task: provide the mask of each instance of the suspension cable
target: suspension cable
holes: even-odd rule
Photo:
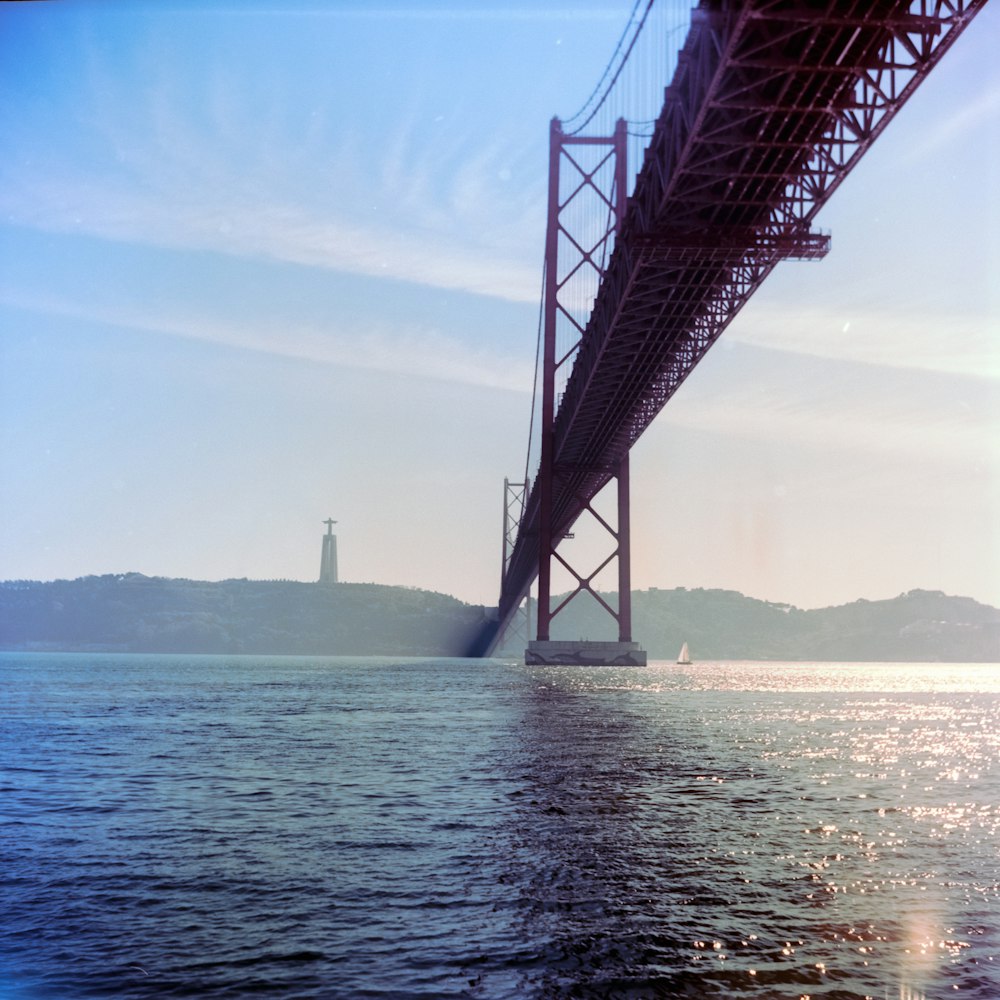
[[[536,346],[531,412],[529,422],[528,444],[526,458],[524,481],[526,490],[528,489],[533,431],[535,418],[538,381],[543,333],[544,302],[546,283],[546,274],[547,262],[543,261],[541,288]]]
[[[613,53],[592,92],[577,112],[563,122],[564,126],[569,125],[576,119],[582,116],[596,96],[604,83],[625,41],[628,31],[632,24],[642,0],[635,0],[632,10]]]
[[[634,33],[613,77],[605,89],[600,99],[583,122],[574,128],[566,130],[568,135],[577,135],[590,123],[607,100],[615,86],[625,66],[642,31],[655,0],[647,0],[646,8],[635,29]],[[573,118],[579,117],[586,109],[592,99],[592,95],[582,109]],[[642,0],[638,0],[633,10],[633,19],[636,10]],[[620,49],[621,41],[612,58],[612,62]],[[632,22],[631,17],[626,29],[626,34]],[[601,81],[606,78],[607,69]]]

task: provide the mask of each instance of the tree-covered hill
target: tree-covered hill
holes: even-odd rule
[[[891,599],[876,601],[859,600],[846,605],[810,610],[749,598],[735,591],[679,588],[672,590],[650,590],[633,593],[633,637],[645,646],[651,658],[675,658],[683,642],[688,642],[693,657],[704,659],[764,659],[768,660],[1000,662],[1000,610],[963,597],[948,596],[940,592],[914,590]],[[553,622],[553,638],[616,638],[613,620],[585,593],[571,601]],[[617,594],[602,595],[612,607],[617,607]]]
[[[233,580],[210,582],[148,577],[132,573],[49,582],[16,581],[0,583],[0,646],[7,649],[101,649],[134,652],[169,652],[319,654],[337,655],[364,654],[453,655],[461,653],[481,627],[484,610],[438,593],[391,586],[349,583],[326,585],[288,581]]]
[[[49,582],[9,581],[0,583],[0,649],[17,650],[111,650],[127,652],[175,652],[349,655],[464,655],[481,635],[488,610],[433,592],[372,584],[234,580],[211,582],[149,577],[132,573]],[[864,601],[812,611],[755,599],[733,591],[677,588],[633,593],[633,634],[654,659],[673,659],[686,640],[695,659],[1000,662],[1000,611],[970,599],[917,590],[883,601]],[[585,593],[571,601],[553,621],[552,638],[616,638],[614,623]],[[617,594],[603,596],[614,607]]]

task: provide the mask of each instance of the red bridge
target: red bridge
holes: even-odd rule
[[[552,121],[541,371],[540,460],[534,480],[507,486],[503,576],[498,619],[487,626],[477,653],[492,653],[522,610],[531,585],[538,579],[537,638],[526,653],[529,662],[645,662],[631,634],[628,499],[628,450],[780,260],[821,258],[829,248],[830,238],[812,228],[813,218],[979,10],[986,0],[867,0],[863,2],[808,0],[703,0],[695,10],[633,189],[627,194],[628,125],[621,119],[611,135],[587,136]],[[551,643],[550,620],[581,591],[589,591],[618,623],[618,643]],[[581,575],[558,553],[558,544],[587,509],[615,539],[613,554],[592,573]],[[566,567],[578,584],[558,608],[550,606],[552,560]],[[616,558],[618,566],[618,606],[613,608],[590,584]],[[598,515],[591,502],[613,480],[617,480],[617,524]],[[591,276],[597,288],[582,307],[573,286]],[[568,329],[571,343],[559,347],[559,337]]]

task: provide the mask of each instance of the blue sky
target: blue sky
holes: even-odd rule
[[[488,604],[498,592],[503,477],[523,475],[543,248],[548,119],[573,113],[592,90],[633,4],[540,2],[522,7],[418,4],[5,4],[0,13],[0,578],[50,579],[123,571],[196,578],[316,578],[323,518],[337,518],[342,578],[425,587]],[[633,450],[634,586],[728,587],[807,608],[924,587],[1000,602],[1000,72],[993,52],[1000,12],[995,4],[980,15],[824,210],[818,221],[834,235],[826,261],[781,265]]]

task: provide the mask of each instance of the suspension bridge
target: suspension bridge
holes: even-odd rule
[[[524,481],[505,483],[502,578],[497,619],[488,622],[474,653],[494,653],[509,632],[524,636],[528,663],[643,664],[646,655],[632,635],[630,599],[629,450],[780,260],[820,260],[830,248],[830,236],[813,228],[816,215],[987,0],[702,0],[696,7],[639,0],[594,93],[572,120],[553,119],[550,130],[548,211],[535,401]],[[585,591],[598,601],[617,626],[617,641],[553,641],[550,623],[567,604]],[[559,550],[584,511],[609,535],[612,552],[598,566],[582,570]],[[606,599],[593,581],[617,564],[617,600]],[[574,586],[553,606],[552,567],[568,572]],[[610,518],[595,506],[595,498],[613,483],[618,516]],[[537,580],[537,632],[532,640],[529,592]],[[630,175],[629,158],[642,158],[637,173]]]

